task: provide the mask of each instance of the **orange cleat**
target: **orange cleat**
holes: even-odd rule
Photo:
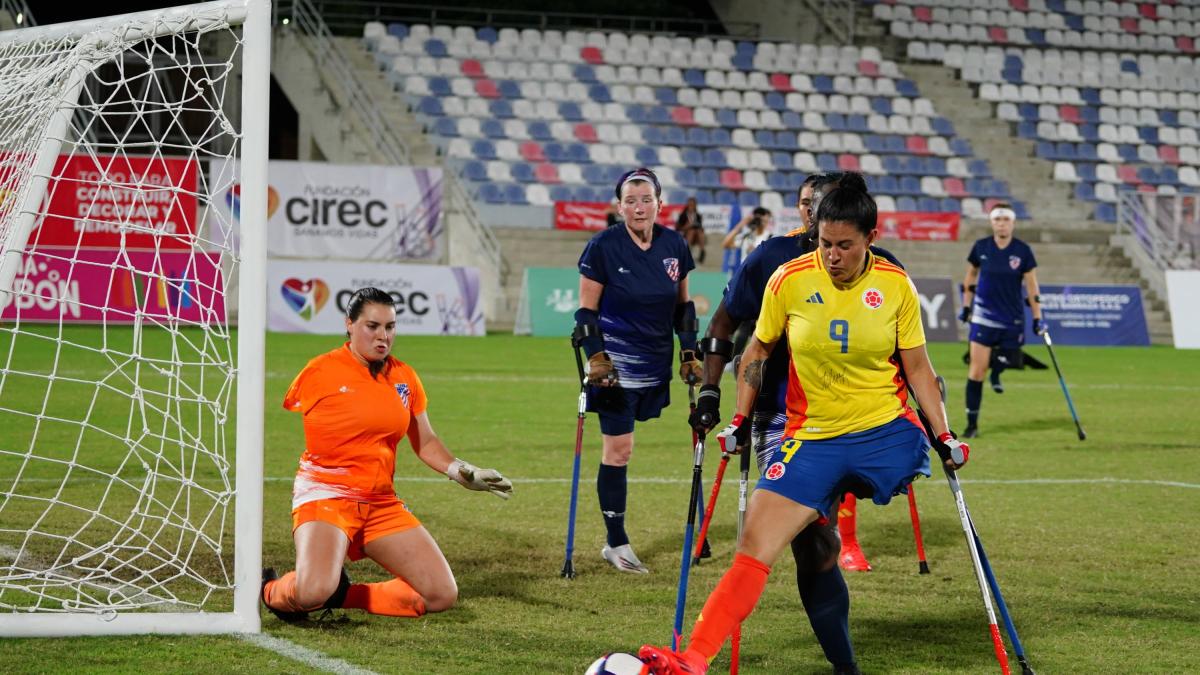
[[[857,542],[849,544],[843,544],[842,550],[838,559],[839,564],[842,569],[848,571],[856,571],[867,572],[873,570]]]
[[[674,652],[665,647],[658,647],[651,645],[643,645],[639,651],[638,655],[648,667],[650,675],[706,675],[709,663],[701,656],[686,652],[682,654]]]

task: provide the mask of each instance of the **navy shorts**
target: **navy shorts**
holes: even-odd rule
[[[611,436],[633,433],[635,421],[644,421],[659,417],[661,412],[670,402],[670,382],[664,382],[651,387],[626,389],[618,386],[609,388],[589,387],[588,394],[588,410],[598,413],[602,433]]]
[[[1019,349],[1023,346],[1025,337],[1023,326],[1017,326],[1006,328],[992,328],[981,324],[971,323],[969,331],[969,341],[989,347],[1007,350]]]
[[[924,430],[907,417],[903,416],[875,428],[827,439],[807,440],[787,439],[776,449],[756,487],[774,492],[791,500],[810,507],[827,516],[845,492],[851,492],[861,498],[871,497],[876,504],[886,505],[894,495],[907,493],[908,486],[918,474],[930,476],[929,441]]]

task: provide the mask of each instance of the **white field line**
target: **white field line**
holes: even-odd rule
[[[963,484],[986,485],[1084,485],[1107,484],[1146,485],[1192,489],[1200,489],[1200,483],[1192,483],[1176,481],[1129,479],[1106,477],[1089,478],[1001,479],[969,479],[960,477],[959,482]],[[630,477],[626,480],[630,483],[655,484],[690,484],[691,478],[643,477]],[[563,484],[571,482],[569,478],[528,478],[512,477],[513,484]],[[409,477],[397,476],[393,481],[399,483],[436,483],[447,482],[445,478],[435,477]],[[263,479],[268,482],[292,482],[294,477],[267,476]],[[590,483],[595,480],[581,477],[581,482]]]
[[[319,652],[278,637],[261,633],[259,634],[244,634],[238,635],[241,639],[256,646],[276,653],[280,655],[316,669],[340,675],[375,675],[374,671],[364,669],[337,658],[328,656]]]

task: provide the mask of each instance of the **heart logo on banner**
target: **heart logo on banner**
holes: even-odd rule
[[[319,279],[302,280],[294,278],[289,278],[284,281],[280,289],[282,297],[289,307],[305,320],[311,320],[323,307],[329,299],[330,293],[328,285],[323,281]]]
[[[241,184],[235,184],[226,191],[225,198],[226,204],[235,218],[240,220],[240,210]],[[280,201],[279,193],[272,186],[268,186],[267,196],[268,218],[269,220],[278,208]]]

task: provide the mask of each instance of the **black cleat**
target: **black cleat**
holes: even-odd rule
[[[706,537],[702,545],[701,553],[699,557],[701,559],[708,559],[712,557],[712,553],[710,547],[709,542]]]
[[[299,623],[307,620],[308,616],[308,612],[290,612],[279,610],[267,604],[265,596],[265,590],[267,582],[277,580],[279,577],[274,568],[262,568],[262,584],[260,588],[260,599],[267,610],[286,623]]]
[[[348,591],[351,585],[351,581],[344,566],[341,571],[339,582],[336,590],[319,609],[325,610],[343,608]]]
[[[998,394],[1004,393],[1004,387],[998,374],[994,371],[993,371],[989,379],[992,390]]]
[[[966,428],[962,435],[963,438],[974,438],[978,437],[978,428],[973,425]]]
[[[833,675],[862,675],[862,673],[855,662],[852,662],[848,664],[844,664],[834,665],[833,670]]]

